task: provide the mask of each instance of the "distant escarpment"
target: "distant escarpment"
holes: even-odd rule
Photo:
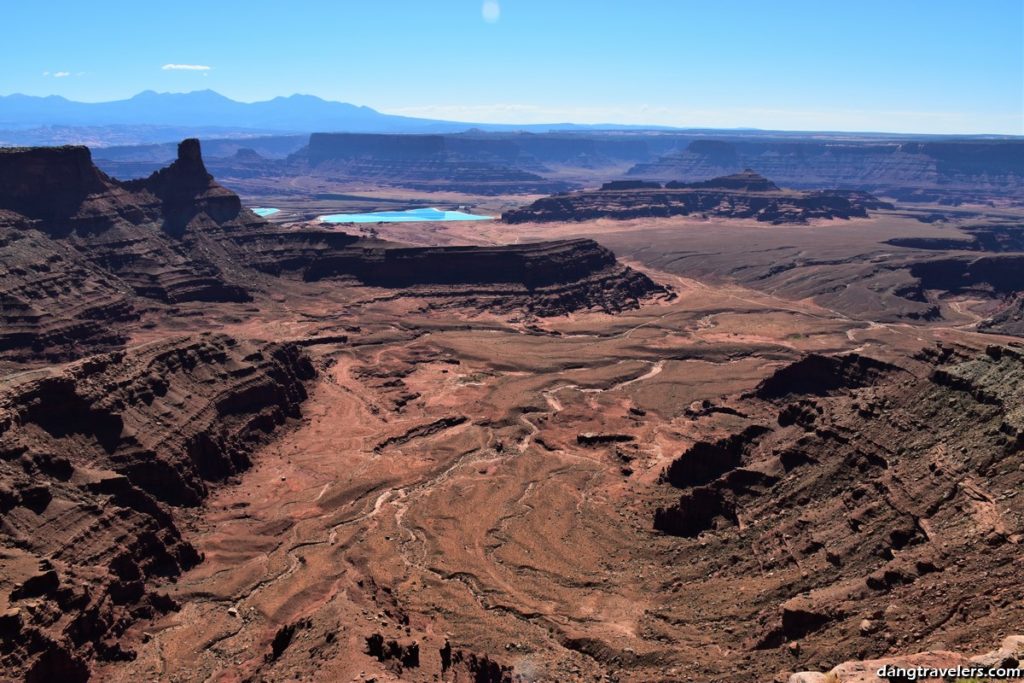
[[[984,350],[938,345],[893,363],[857,355],[811,356],[776,372],[750,394],[727,401],[735,414],[703,417],[694,426],[702,436],[667,468],[662,482],[678,489],[671,502],[657,510],[652,523],[658,531],[684,538],[702,537],[698,549],[708,575],[778,576],[786,594],[764,602],[760,632],[751,634],[749,645],[758,649],[796,647],[805,652],[827,647],[836,659],[880,656],[896,643],[904,650],[922,646],[941,632],[943,642],[982,646],[995,633],[1013,632],[1024,615],[1020,547],[1024,540],[1024,503],[1017,494],[1024,481],[1024,354],[1019,347],[991,346]]]
[[[549,180],[515,165],[500,145],[472,144],[468,141],[440,135],[361,134],[354,133],[315,133],[310,136],[309,145],[289,157],[288,161],[295,171],[313,175],[327,175],[334,179],[351,179],[423,190],[455,191],[478,194],[541,193],[557,192],[568,187],[565,183]]]
[[[1019,201],[1024,194],[1024,140],[967,140],[894,142],[753,140],[733,140],[694,140],[678,151],[668,154],[653,162],[638,163],[627,174],[639,178],[692,181],[713,176],[732,173],[749,168],[789,187],[806,188],[846,187],[882,194],[906,201],[938,201],[953,204],[996,197]]]
[[[272,225],[243,207],[238,196],[216,183],[205,168],[196,139],[180,143],[176,161],[146,178],[121,182],[108,177],[94,166],[85,147],[0,149],[0,355],[10,358],[66,359],[119,347],[126,341],[127,325],[138,319],[142,310],[191,302],[250,302],[273,288],[265,276],[299,276],[307,281],[347,275],[369,285],[388,287],[447,286],[439,293],[463,302],[486,301],[507,309],[519,305],[540,313],[595,307],[616,311],[658,288],[645,277],[615,263],[610,253],[594,244],[512,247],[507,249],[413,249],[398,244],[370,241],[329,229],[288,230]],[[504,294],[481,298],[477,295],[496,288]]]
[[[202,561],[200,554],[182,535],[179,525],[183,509],[202,503],[210,487],[249,467],[251,451],[290,417],[297,417],[306,394],[303,383],[314,375],[311,363],[292,346],[241,342],[222,335],[158,342],[128,351],[93,356],[66,367],[11,379],[0,389],[0,666],[3,676],[31,681],[82,681],[89,677],[89,660],[116,661],[135,657],[118,644],[118,638],[134,621],[177,609],[175,601],[156,587]]]
[[[868,208],[892,208],[865,193],[846,191],[784,191],[762,176],[748,170],[741,173],[695,183],[670,182],[664,185],[650,181],[617,181],[606,184],[597,190],[575,192],[543,198],[527,206],[503,213],[502,220],[511,223],[591,220],[601,218],[623,219],[693,215],[750,219],[777,224],[790,223],[803,224],[815,219],[866,217]]]

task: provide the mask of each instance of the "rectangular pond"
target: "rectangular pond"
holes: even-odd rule
[[[421,208],[402,211],[388,211],[367,213],[345,214],[335,214],[320,216],[320,221],[328,223],[362,223],[395,222],[442,221],[493,220],[493,216],[477,215],[456,211],[446,211],[433,208]]]

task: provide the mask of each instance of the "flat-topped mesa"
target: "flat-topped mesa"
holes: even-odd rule
[[[957,203],[994,197],[1018,199],[1024,186],[1024,139],[971,139],[919,142],[899,141],[773,140],[751,139],[729,141],[701,139],[693,141],[684,149],[671,152],[653,161],[642,161],[628,171],[627,176],[654,180],[691,182],[717,175],[725,175],[749,167],[788,187],[807,189],[846,187],[911,201],[941,201]]]
[[[662,184],[654,181],[636,180],[615,180],[603,184],[600,189],[602,191],[619,191],[630,190],[653,189],[662,189]]]
[[[85,198],[92,193],[102,192],[109,179],[93,165],[89,149],[83,146],[62,146],[64,147],[0,148],[0,210],[10,210],[32,219],[54,219],[74,214]]]
[[[553,285],[569,283],[618,264],[612,252],[590,239],[574,239],[489,247],[416,247],[353,251],[354,258],[341,260],[325,258],[313,264],[306,274],[307,279],[318,279],[328,274],[352,274],[366,284],[389,287],[401,287],[425,284],[461,285],[466,284],[517,284],[531,289]]]
[[[406,288],[409,295],[439,297],[454,301],[474,302],[478,307],[501,311],[521,309],[538,316],[559,315],[577,310],[596,309],[611,313],[637,307],[642,299],[671,293],[645,275],[619,263],[612,252],[589,238],[489,247],[418,247],[375,249],[352,248],[335,254],[323,254],[308,264],[303,271],[304,280],[317,280],[332,277],[352,277],[367,285],[392,288]]]
[[[601,218],[623,219],[696,215],[704,217],[744,218],[776,224],[787,223],[804,224],[814,219],[866,217],[868,208],[892,208],[865,193],[826,190],[805,192],[781,189],[769,180],[749,169],[742,172],[695,183],[669,182],[663,187],[656,181],[623,180],[606,183],[599,189],[556,195],[538,200],[527,206],[503,213],[502,221],[510,223],[590,220]]]
[[[665,185],[666,189],[720,189],[737,190],[749,192],[776,192],[781,190],[777,185],[753,170],[747,169],[739,173],[713,178],[709,180],[692,183],[684,183],[677,181],[670,181]]]
[[[349,178],[423,190],[446,190],[485,194],[526,193],[534,194],[555,192],[569,187],[564,181],[549,180],[520,166],[520,155],[515,145],[506,142],[487,140],[481,141],[454,136],[409,134],[332,133],[312,133],[307,146],[291,155],[287,161],[307,175],[327,175],[334,179]]]
[[[424,159],[438,156],[446,152],[445,137],[438,135],[408,135],[345,133],[312,133],[309,140],[308,156],[311,163],[319,163],[326,160],[365,157],[374,157],[384,159]]]

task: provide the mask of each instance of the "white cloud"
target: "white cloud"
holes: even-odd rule
[[[55,78],[62,78],[67,77],[71,75],[71,73],[67,71],[58,71],[53,74],[54,79]]]
[[[195,71],[208,71],[212,69],[212,67],[206,65],[188,64],[178,64],[168,63],[170,64],[165,64],[160,68],[163,70],[172,70]]]
[[[496,0],[484,0],[481,10],[483,19],[488,23],[496,23],[499,21],[501,12],[499,2]]]

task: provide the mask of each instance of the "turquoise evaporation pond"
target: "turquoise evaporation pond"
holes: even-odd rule
[[[320,216],[320,221],[328,223],[362,223],[395,222],[442,221],[493,220],[492,216],[477,215],[456,211],[444,211],[434,208],[422,208],[403,211],[390,211],[356,214],[336,214]]]
[[[252,211],[262,217],[266,217],[278,213],[280,210],[276,208],[253,208]]]

